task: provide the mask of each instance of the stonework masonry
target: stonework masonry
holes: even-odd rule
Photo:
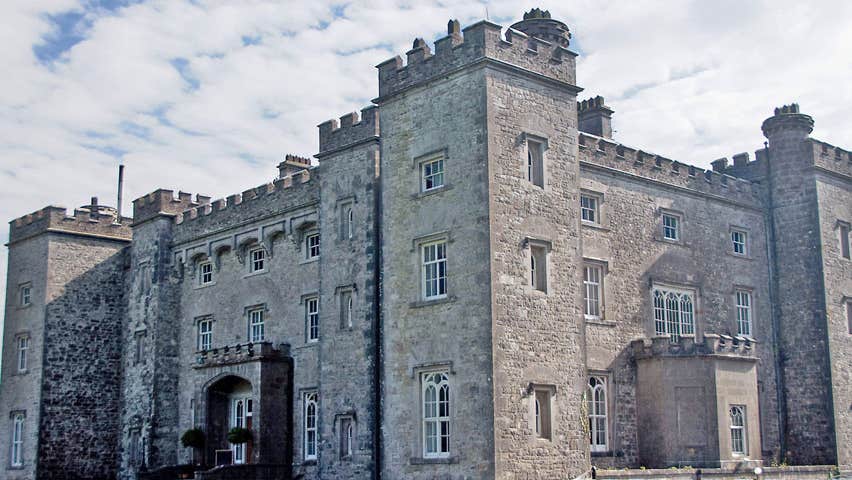
[[[464,28],[454,19],[433,48],[418,38],[408,53],[379,64],[375,105],[320,124],[317,160],[287,154],[272,181],[220,199],[161,189],[135,200],[132,219],[93,200],[72,213],[53,205],[11,221],[0,403],[0,477],[12,479],[97,479],[226,478],[471,479],[582,478],[594,469],[599,478],[627,478],[618,469],[697,467],[713,478],[733,478],[746,469],[765,465],[767,478],[823,478],[831,467],[852,470],[852,262],[848,254],[852,219],[852,158],[848,151],[809,137],[815,122],[794,104],[778,108],[762,125],[765,147],[712,162],[711,171],[617,142],[610,124],[615,111],[599,96],[580,100],[569,27],[536,8],[506,30],[486,20]],[[697,471],[653,470],[663,478],[693,478]],[[200,431],[202,443],[185,447],[181,439],[187,431]],[[231,444],[236,427],[249,432],[250,441]]]

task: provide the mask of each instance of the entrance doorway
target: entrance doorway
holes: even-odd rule
[[[207,388],[207,410],[206,414],[207,434],[207,459],[218,464],[244,464],[251,463],[252,455],[252,442],[237,444],[231,444],[228,440],[228,432],[233,428],[238,427],[247,429],[254,434],[255,425],[253,425],[254,402],[252,385],[248,380],[234,375],[229,375],[218,380]]]

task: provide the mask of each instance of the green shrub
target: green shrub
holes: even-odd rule
[[[239,427],[233,427],[228,431],[227,438],[230,444],[240,444],[247,443],[252,440],[252,436],[251,431],[245,428]]]
[[[205,437],[204,433],[201,429],[197,428],[186,430],[181,437],[181,442],[184,447],[201,448],[204,446],[205,441]]]

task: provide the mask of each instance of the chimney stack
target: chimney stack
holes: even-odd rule
[[[612,138],[611,116],[615,112],[607,106],[602,96],[598,96],[593,98],[577,103],[578,119],[578,129],[582,132],[606,138]]]

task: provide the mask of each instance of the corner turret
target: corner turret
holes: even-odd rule
[[[781,138],[780,135],[793,140],[803,140],[813,131],[814,121],[810,116],[800,113],[798,104],[794,103],[775,109],[773,116],[765,120],[762,125],[762,131],[772,144],[774,138]]]
[[[522,32],[528,36],[537,38],[563,47],[568,48],[570,42],[571,34],[567,25],[560,21],[552,19],[549,11],[535,8],[523,14],[523,20],[512,25],[509,28]]]

